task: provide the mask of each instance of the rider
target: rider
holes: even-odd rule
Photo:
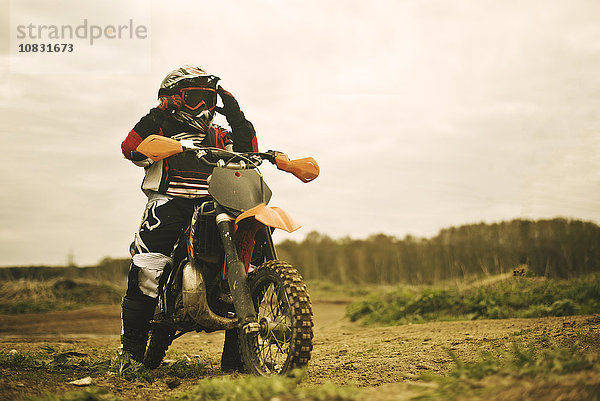
[[[146,115],[135,125],[121,145],[124,156],[146,170],[142,188],[148,199],[140,224],[132,245],[132,261],[128,276],[128,288],[122,302],[122,326],[121,347],[123,353],[129,353],[133,359],[141,362],[144,356],[151,320],[156,306],[159,289],[165,278],[162,274],[166,266],[172,264],[172,253],[182,232],[190,219],[197,199],[209,196],[207,181],[210,170],[196,158],[184,153],[156,162],[136,152],[137,146],[149,135],[156,134],[179,140],[185,139],[192,140],[197,144],[242,152],[258,150],[254,127],[245,117],[234,97],[217,83],[219,78],[206,72],[200,67],[185,65],[167,74],[162,82],[158,94],[159,104]],[[222,370],[242,370],[237,342],[237,329],[226,331],[221,363]],[[232,132],[212,123],[216,111],[225,116]],[[217,95],[221,98],[224,107],[217,107]]]

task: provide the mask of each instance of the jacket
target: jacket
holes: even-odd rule
[[[198,145],[223,149],[232,143],[234,151],[243,152],[258,151],[255,131],[251,123],[244,118],[233,121],[231,132],[215,124],[211,125],[206,133],[192,131],[189,126],[172,118],[169,113],[157,108],[152,108],[149,113],[140,119],[121,144],[123,155],[128,159],[139,165],[139,160],[135,160],[133,153],[141,142],[150,135],[155,134],[172,138],[177,140],[191,139]],[[196,198],[208,196],[208,178],[212,172],[212,167],[205,164],[192,154],[188,152],[184,152],[154,163],[145,162],[145,175],[141,188],[145,193],[156,192],[166,195],[185,198]]]

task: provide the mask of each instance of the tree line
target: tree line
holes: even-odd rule
[[[491,224],[481,223],[443,229],[435,237],[427,239],[408,236],[402,239],[382,234],[374,235],[364,239],[341,238],[333,239],[317,232],[311,232],[300,242],[287,240],[277,245],[278,257],[295,265],[307,280],[326,280],[343,283],[399,284],[432,284],[442,280],[456,280],[477,275],[487,275],[510,272],[518,266],[526,265],[531,272],[537,276],[568,278],[600,270],[600,226],[590,222],[560,218],[536,221],[519,219]]]
[[[277,244],[278,257],[289,262],[299,269],[306,280],[324,280],[339,283],[399,284],[432,284],[444,280],[461,280],[467,277],[488,275],[509,272],[519,266],[526,265],[534,275],[556,278],[569,278],[600,271],[600,227],[595,223],[557,218],[549,220],[518,220],[489,224],[481,223],[443,229],[435,237],[426,239],[407,236],[402,239],[383,234],[374,235],[364,239],[341,238],[336,240],[317,232],[310,232],[303,241],[287,240]],[[0,269],[0,280],[25,278],[34,279],[51,278],[59,276],[91,278],[125,284],[130,258],[110,258],[106,257],[95,266],[85,268],[69,267],[20,267]]]

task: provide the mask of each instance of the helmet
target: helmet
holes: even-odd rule
[[[170,96],[178,94],[182,97],[183,105],[181,109],[172,115],[175,119],[186,124],[199,131],[206,133],[211,124],[214,117],[217,98],[216,88],[219,77],[209,74],[201,68],[196,66],[185,65],[172,71],[163,79],[158,92],[158,97],[166,96]]]

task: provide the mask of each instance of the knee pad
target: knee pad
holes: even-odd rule
[[[166,265],[172,263],[172,259],[164,255],[157,253],[143,253],[134,255],[132,259],[132,265],[129,277],[129,282],[130,288],[135,281],[135,286],[140,290],[142,294],[155,299],[158,296],[159,284],[160,279],[164,271]]]

